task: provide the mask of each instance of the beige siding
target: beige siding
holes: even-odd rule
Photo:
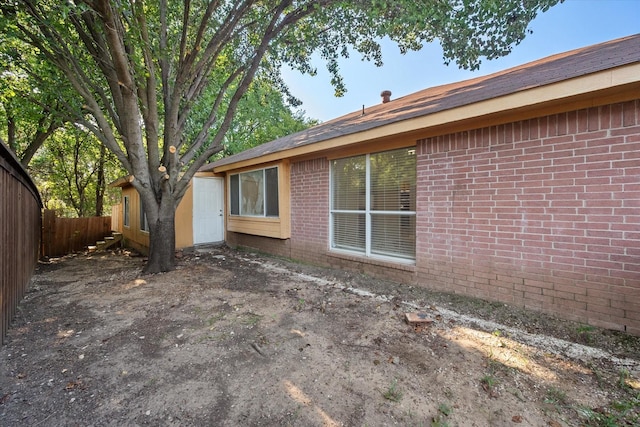
[[[193,237],[194,233],[193,226],[193,186],[190,185],[176,210],[175,224],[176,238],[176,248],[179,249],[193,246]]]
[[[129,186],[122,189],[122,202],[124,207],[124,197],[129,195],[129,204],[130,210],[129,214],[130,222],[129,226],[123,224],[123,236],[127,245],[131,246],[145,253],[148,251],[149,243],[149,234],[140,229],[140,199],[138,194],[134,187]]]

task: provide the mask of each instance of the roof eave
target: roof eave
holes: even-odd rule
[[[133,175],[126,175],[128,176],[121,177],[115,180],[108,184],[109,187],[114,187],[112,188],[118,187],[123,188],[128,186],[132,183],[134,178]]]
[[[287,149],[248,159],[215,167],[214,172],[219,173],[281,160],[344,147],[354,144],[391,137],[420,133],[422,138],[432,136],[431,131],[438,131],[448,127],[457,127],[460,131],[466,125],[476,124],[481,119],[487,126],[512,121],[515,117],[519,120],[531,118],[547,105],[551,114],[561,111],[560,106],[570,104],[578,108],[634,99],[640,97],[640,64],[638,62],[546,85],[540,86],[426,115],[394,122],[370,129],[324,140],[308,145]]]

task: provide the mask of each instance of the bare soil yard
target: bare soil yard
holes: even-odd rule
[[[144,259],[126,251],[69,256],[40,264],[9,333],[8,344],[0,349],[0,425],[7,426],[516,426],[640,425],[640,338],[554,319],[538,313],[378,280],[353,273],[329,270],[221,247],[196,250],[179,259],[178,268],[170,273],[141,276]],[[405,322],[405,313],[424,313],[435,322],[419,331]]]

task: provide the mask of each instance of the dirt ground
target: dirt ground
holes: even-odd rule
[[[218,246],[183,254],[174,272],[142,277],[144,258],[125,251],[68,256],[40,264],[10,330],[7,343],[0,351],[0,426],[442,426],[571,426],[640,425],[640,339],[552,318],[524,310],[373,279],[354,273],[328,270]],[[405,322],[405,313],[423,313],[434,323],[419,329]]]

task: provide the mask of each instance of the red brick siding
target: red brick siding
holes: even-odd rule
[[[329,231],[328,211],[329,207],[329,161],[325,158],[295,163],[291,164],[291,233],[292,251],[295,258],[321,264],[327,264],[327,254]]]
[[[640,335],[640,100],[570,112],[422,140],[417,142],[417,257],[415,267],[329,253],[329,161],[323,158],[293,163],[291,170],[291,240],[285,241],[232,234],[232,240],[259,249],[314,263],[370,274],[402,282],[528,307],[570,319]]]
[[[572,319],[640,334],[640,100],[621,104],[592,108],[514,123],[426,139],[418,143],[418,179],[417,256],[418,282],[432,287],[538,309]]]

